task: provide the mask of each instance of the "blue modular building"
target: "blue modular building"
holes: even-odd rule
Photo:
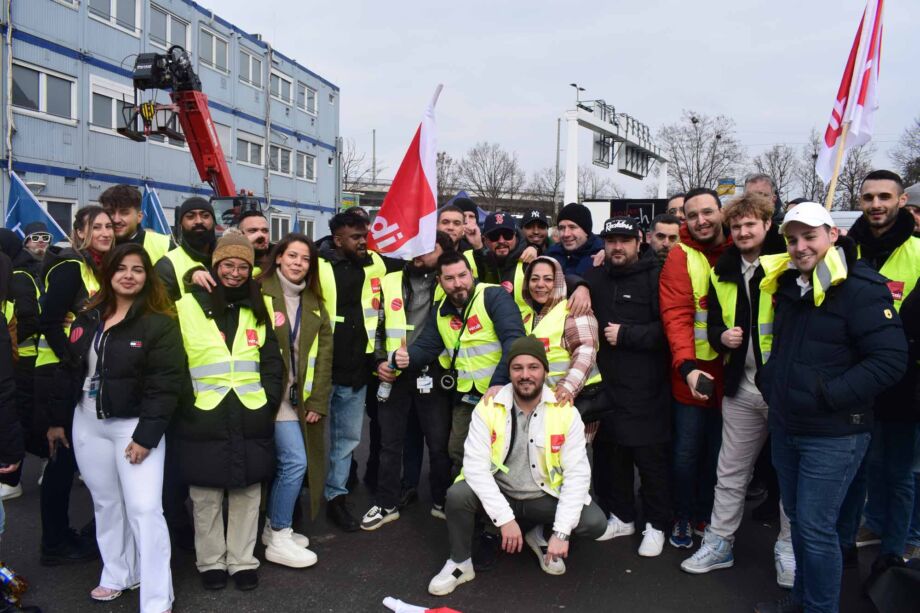
[[[297,224],[311,236],[325,234],[326,223],[339,201],[337,144],[339,140],[339,87],[306,66],[309,58],[292,59],[259,36],[230,23],[193,0],[2,0],[2,62],[0,164],[5,171],[10,165],[67,232],[77,207],[96,202],[100,193],[117,182],[156,188],[170,224],[175,222],[174,209],[189,195],[212,195],[211,187],[200,180],[186,143],[157,135],[140,144],[115,132],[125,121],[124,104],[133,104],[132,71],[136,53],[165,51],[174,44],[188,49],[209,101],[210,111],[237,189],[246,189],[265,200],[274,241]],[[1,172],[0,207],[5,215],[10,183],[8,172]],[[169,103],[167,92],[144,92],[145,100],[155,95],[158,102]]]

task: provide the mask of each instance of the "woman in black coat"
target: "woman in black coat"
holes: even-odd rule
[[[164,433],[177,404],[184,373],[184,355],[179,328],[164,289],[143,246],[126,243],[114,249],[105,259],[100,290],[70,327],[68,358],[61,363],[63,396],[53,404],[59,420],[68,421],[63,412],[70,411],[73,419],[73,448],[84,480],[93,497],[97,527],[96,534],[103,563],[102,578],[90,597],[100,601],[112,600],[140,584],[141,613],[160,613],[171,610],[173,595],[170,568],[170,540],[161,505],[165,450]],[[60,443],[69,446],[65,434]]]

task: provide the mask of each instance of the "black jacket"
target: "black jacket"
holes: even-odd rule
[[[26,339],[38,333],[39,329],[39,302],[43,287],[43,281],[40,274],[41,262],[35,258],[26,250],[22,249],[12,260],[13,268],[13,276],[11,286],[11,297],[15,302],[15,309],[17,325],[17,344],[21,346]],[[36,296],[36,286],[38,290],[39,297]]]
[[[20,422],[15,400],[15,385],[13,373],[13,367],[12,346],[6,319],[0,311],[0,464],[14,464],[23,458],[24,452],[22,433]],[[0,482],[11,484],[18,482],[19,478],[19,471],[8,475],[0,475]]]
[[[792,434],[818,436],[841,436],[870,431],[872,426],[872,407],[878,395],[901,378],[906,369],[907,345],[899,316],[894,310],[892,298],[883,278],[863,263],[855,261],[855,249],[845,248],[848,276],[844,282],[829,289],[821,306],[815,307],[811,289],[803,297],[796,281],[798,271],[788,270],[780,278],[776,296],[773,346],[770,358],[760,371],[758,385],[769,407],[770,428]]]
[[[561,264],[566,275],[572,274],[584,276],[590,268],[594,268],[593,263],[593,256],[598,252],[604,250],[604,242],[599,236],[592,234],[584,244],[574,251],[570,252],[565,250],[561,242],[553,245],[549,247],[545,254],[556,259]]]
[[[520,256],[529,245],[519,229],[515,229],[515,234],[517,238],[517,244],[506,257],[499,261],[494,253],[485,246],[480,250],[474,250],[474,257],[478,271],[478,280],[485,283],[497,284],[499,285],[506,281],[513,285]]]
[[[600,345],[597,362],[614,411],[603,418],[599,436],[631,447],[665,442],[670,439],[670,417],[669,352],[660,317],[658,298],[659,267],[655,253],[644,245],[639,261],[624,267],[611,267],[609,262],[603,267],[590,269],[584,276],[590,288],[592,306],[600,328]],[[621,324],[615,348],[607,342],[603,330],[610,323]]]
[[[175,421],[176,442],[182,477],[190,485],[205,487],[235,489],[270,480],[274,473],[274,421],[281,397],[284,374],[284,366],[271,321],[266,323],[264,341],[259,353],[261,384],[267,396],[267,404],[256,410],[246,408],[231,390],[214,409],[206,411],[196,408],[190,386],[185,387]],[[251,303],[246,298],[230,304],[220,313],[216,312],[211,296],[203,289],[196,286],[191,289],[191,294],[208,317],[213,318],[229,347],[232,343],[238,327],[240,308],[250,308]]]
[[[94,374],[88,372],[87,357],[98,331],[100,353],[97,364],[101,384],[96,402],[97,418],[140,418],[132,437],[136,443],[148,449],[156,447],[165,432],[177,405],[180,390],[187,375],[186,359],[178,324],[175,319],[165,314],[141,312],[141,302],[136,302],[123,320],[102,333],[99,310],[95,309],[82,312],[72,324],[69,346],[70,359],[64,362],[61,371],[62,378],[56,387],[62,391],[51,415],[52,425],[69,427],[75,409],[82,397],[85,378]]]

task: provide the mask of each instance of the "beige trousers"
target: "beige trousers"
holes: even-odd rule
[[[199,572],[211,570],[226,570],[232,575],[238,571],[258,568],[259,562],[253,555],[256,542],[261,492],[261,484],[257,483],[248,487],[229,490],[190,486],[189,492],[192,502],[195,534],[196,565]],[[229,498],[227,526],[225,532],[222,509],[225,490]]]

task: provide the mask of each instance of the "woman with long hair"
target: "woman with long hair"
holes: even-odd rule
[[[62,372],[66,377],[68,395],[62,400],[73,416],[73,449],[94,502],[97,541],[103,562],[101,580],[90,596],[97,601],[111,601],[140,584],[140,609],[142,613],[161,613],[172,610],[173,594],[170,567],[170,540],[161,505],[165,450],[164,433],[177,404],[185,373],[182,341],[172,306],[143,246],[129,243],[117,247],[105,257],[100,288],[71,326],[68,347],[70,359],[63,361]]]
[[[275,475],[267,506],[268,515],[262,535],[266,559],[277,564],[299,568],[313,565],[318,559],[308,548],[309,539],[292,531],[292,521],[295,506],[299,501],[305,471],[310,470],[310,483],[320,484],[325,482],[324,466],[325,448],[323,417],[327,414],[329,395],[331,391],[332,332],[328,314],[323,306],[315,248],[311,240],[303,234],[291,233],[275,246],[268,259],[269,265],[259,278],[264,294],[271,298],[274,315],[274,324],[284,363],[286,376],[281,404],[274,423],[276,460]],[[321,501],[321,487],[311,487],[311,516],[315,517]]]

